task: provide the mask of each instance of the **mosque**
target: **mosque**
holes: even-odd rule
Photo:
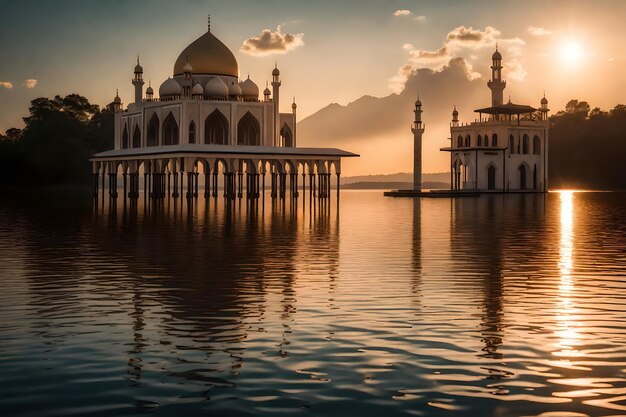
[[[271,174],[271,192],[273,197],[287,195],[287,183],[292,196],[298,196],[298,174],[302,174],[303,190],[308,176],[310,190],[319,197],[329,197],[331,174],[336,173],[338,190],[342,157],[354,157],[359,155],[333,148],[303,148],[297,146],[296,109],[295,97],[288,113],[280,113],[280,71],[276,65],[271,74],[271,91],[267,82],[261,98],[258,86],[249,76],[242,81],[236,57],[211,31],[209,19],[208,30],[184,49],[175,62],[172,76],[160,84],[157,98],[151,85],[144,91],[144,70],[137,59],[133,77],[134,101],[125,110],[118,93],[114,99],[115,123],[114,149],[96,154],[92,158],[95,195],[98,195],[100,177],[103,196],[107,174],[110,197],[117,197],[117,179],[123,177],[124,195],[134,199],[139,196],[140,174],[143,173],[145,194],[153,198],[177,197],[184,194],[189,198],[198,197],[199,174],[204,174],[204,195],[217,196],[220,187],[226,197],[233,198],[245,195],[249,198],[258,198],[265,186],[265,173]],[[219,182],[219,174],[223,174],[223,181]]]
[[[539,108],[503,101],[503,93],[507,83],[502,78],[502,56],[497,47],[492,56],[491,77],[487,84],[491,92],[491,106],[474,110],[479,116],[474,122],[466,123],[459,122],[459,114],[455,106],[452,113],[450,145],[439,150],[450,153],[450,192],[436,192],[422,193],[421,188],[422,156],[422,136],[426,127],[422,121],[422,103],[419,97],[415,103],[415,118],[411,128],[414,138],[414,190],[391,191],[384,194],[391,196],[413,196],[475,195],[482,193],[533,192],[548,192],[548,102],[545,96],[541,99]]]

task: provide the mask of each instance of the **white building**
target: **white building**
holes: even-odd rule
[[[243,195],[244,182],[248,197],[258,197],[260,189],[259,176],[272,173],[272,195],[285,195],[288,174],[292,193],[297,196],[297,174],[309,175],[310,185],[316,185],[319,196],[327,196],[330,188],[330,173],[335,172],[339,183],[341,157],[358,155],[336,149],[297,147],[295,98],[290,104],[291,112],[280,113],[280,71],[276,66],[271,73],[271,92],[267,85],[261,97],[258,85],[248,77],[240,81],[238,63],[232,52],[211,32],[209,23],[209,29],[180,53],[174,65],[173,76],[161,83],[157,98],[151,86],[144,91],[144,71],[137,58],[132,81],[135,101],[124,110],[118,94],[114,99],[115,115],[115,145],[113,150],[94,155],[92,159],[96,193],[98,189],[98,180],[101,175],[103,191],[105,175],[109,174],[109,195],[118,196],[115,190],[118,175],[123,175],[125,194],[129,175],[130,197],[138,197],[140,169],[144,174],[144,184],[150,195],[159,199],[169,195],[177,196],[184,189],[183,176],[187,173],[187,197],[197,196],[200,170],[205,176],[205,195],[217,195],[218,173],[224,173],[224,195],[231,197]]]
[[[506,81],[502,80],[502,57],[497,48],[492,57],[492,78],[487,84],[491,91],[491,106],[475,110],[479,115],[478,119],[469,123],[460,123],[456,106],[452,114],[450,145],[440,150],[450,153],[451,189],[457,191],[500,192],[548,192],[548,100],[543,96],[539,110],[527,105],[512,104],[510,100],[503,104],[503,92],[506,86]]]

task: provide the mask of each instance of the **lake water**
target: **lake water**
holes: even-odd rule
[[[155,416],[280,416],[626,416],[626,193],[557,192],[546,195],[515,195],[457,199],[395,199],[382,197],[381,191],[344,191],[338,208],[335,194],[327,205],[305,201],[249,206],[245,199],[227,206],[222,199],[199,200],[190,207],[176,203],[130,207],[93,204],[89,198],[63,196],[4,198],[0,202],[0,416],[113,416],[149,414]]]

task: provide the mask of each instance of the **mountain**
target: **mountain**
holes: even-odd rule
[[[489,92],[483,81],[468,79],[468,66],[462,58],[455,58],[439,71],[424,69],[414,70],[408,75],[403,92],[382,97],[364,96],[344,106],[333,102],[298,123],[298,146],[325,146],[341,148],[360,154],[361,158],[347,158],[343,161],[342,174],[347,175],[372,174],[412,170],[413,138],[410,128],[414,115],[414,105],[418,92],[423,105],[423,120],[426,126],[423,142],[423,172],[435,172],[447,169],[450,156],[439,151],[440,147],[449,146],[449,123],[454,105],[465,119],[474,119],[473,106],[486,100]]]

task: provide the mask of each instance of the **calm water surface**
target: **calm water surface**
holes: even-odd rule
[[[4,198],[0,203],[0,416],[113,416],[150,414],[156,416],[282,416],[626,416],[626,194],[561,192],[544,195],[487,196],[457,200],[439,199],[419,200],[383,198],[380,192],[343,191],[338,211],[335,196],[327,206],[273,204],[268,198],[262,206],[201,199],[190,208],[169,202],[159,206],[116,207],[71,197]]]

